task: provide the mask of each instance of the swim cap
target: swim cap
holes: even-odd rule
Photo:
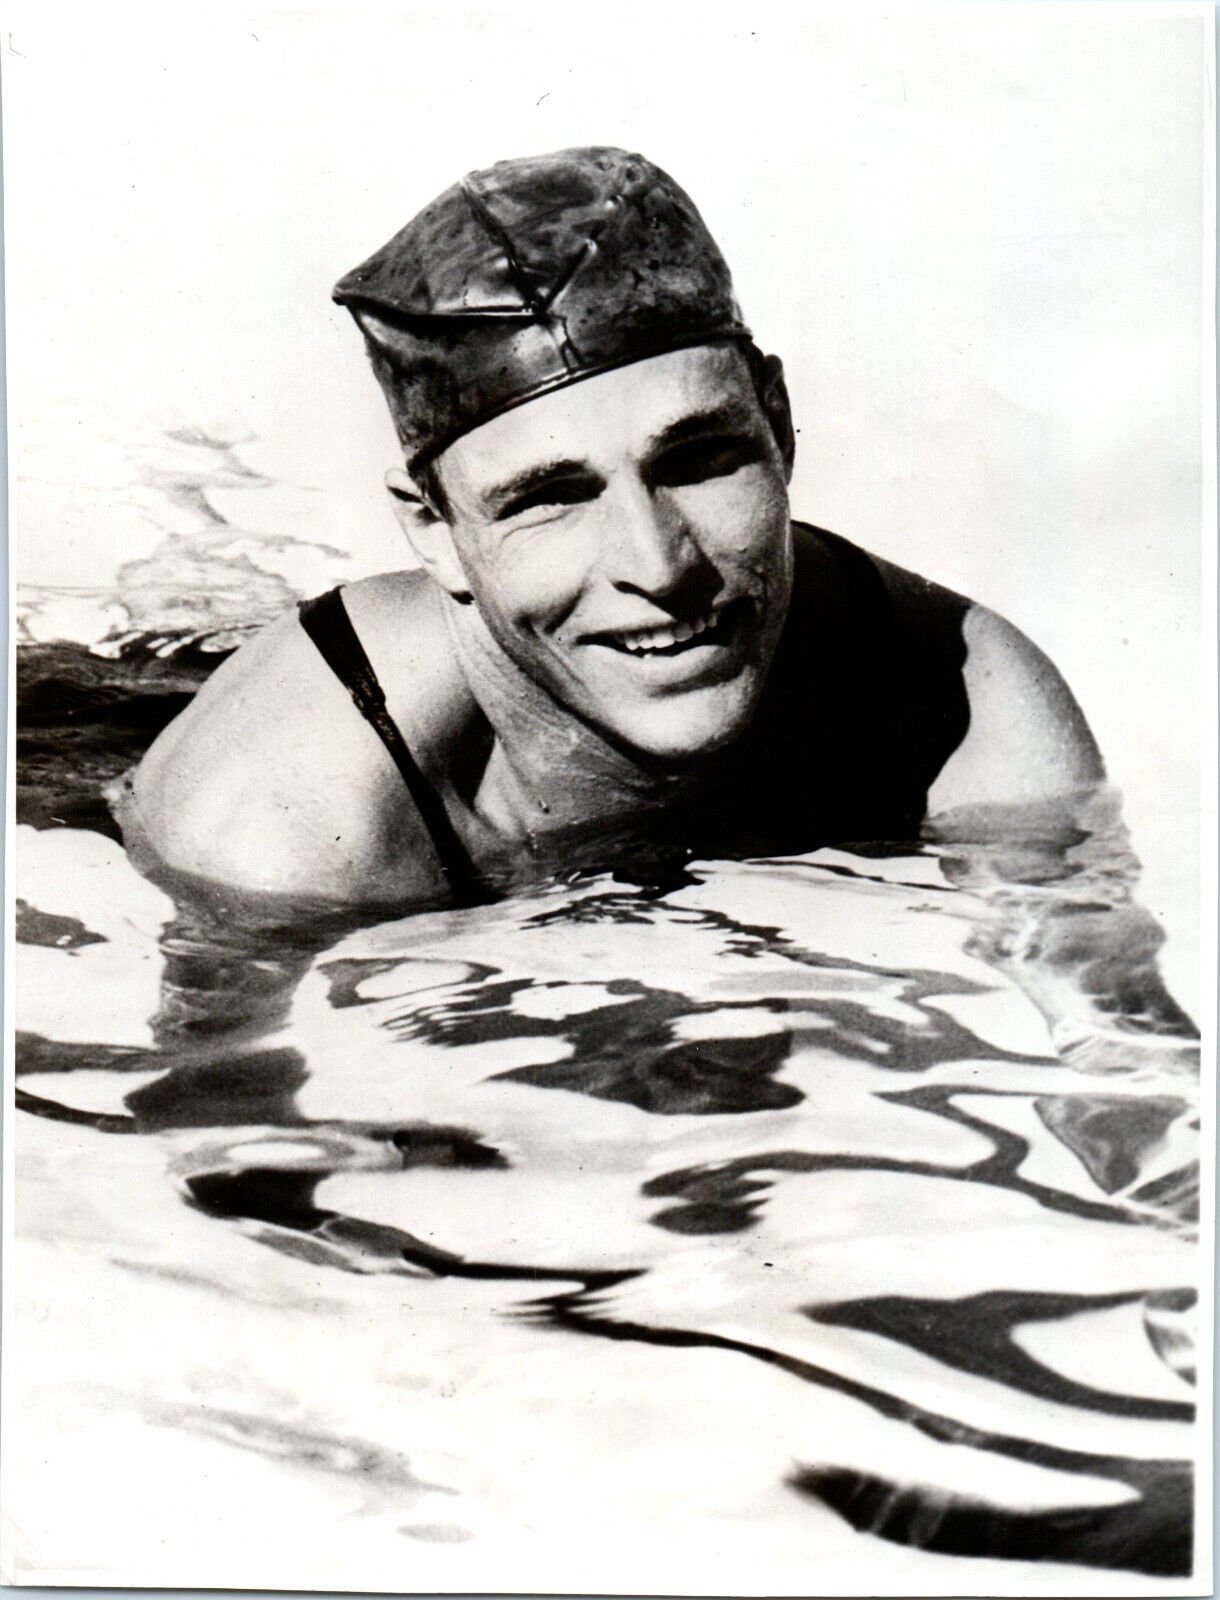
[[[416,472],[466,431],[531,398],[611,368],[676,349],[726,339],[748,339],[726,264],[692,202],[668,175],[640,155],[595,146],[508,161],[471,174],[443,193],[375,254],[336,284],[333,299],[349,308],[361,328],[396,422],[409,469]]]

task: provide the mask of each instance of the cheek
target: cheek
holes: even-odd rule
[[[587,588],[589,567],[588,542],[539,531],[533,537],[522,533],[492,559],[480,561],[478,582],[471,580],[475,597],[485,617],[498,620],[517,632],[547,633],[561,627]]]
[[[782,479],[763,467],[736,473],[733,477],[690,486],[682,492],[683,509],[697,531],[705,554],[725,564],[753,570],[769,563],[786,548],[789,530],[788,498]]]

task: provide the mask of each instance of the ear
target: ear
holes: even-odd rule
[[[467,603],[471,597],[470,587],[454,544],[449,524],[425,498],[407,472],[399,467],[387,470],[385,481],[400,525],[421,565],[431,577],[460,602]]]
[[[761,379],[758,386],[759,399],[781,453],[787,479],[791,479],[795,456],[795,435],[790,403],[781,359],[774,355],[765,355],[762,362]]]

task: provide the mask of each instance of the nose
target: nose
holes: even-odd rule
[[[640,480],[623,485],[607,508],[610,526],[604,548],[606,575],[615,588],[660,602],[707,587],[714,590],[717,581],[715,571],[701,547],[694,529],[664,490],[654,490]]]

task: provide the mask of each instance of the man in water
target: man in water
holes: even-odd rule
[[[638,862],[659,850],[717,856],[806,851],[824,844],[917,839],[953,813],[1074,795],[1102,779],[1101,760],[1080,712],[1054,666],[1004,619],[825,532],[790,522],[788,497],[795,437],[779,359],[759,353],[740,315],[726,265],[690,200],[668,176],[638,155],[596,147],[501,163],[450,188],[335,289],[361,330],[406,455],[385,479],[417,566],[350,585],[283,617],[224,664],[150,750],[134,778],[125,820],[144,852],[188,878],[312,902],[397,907],[473,897],[514,878],[563,867]]]

